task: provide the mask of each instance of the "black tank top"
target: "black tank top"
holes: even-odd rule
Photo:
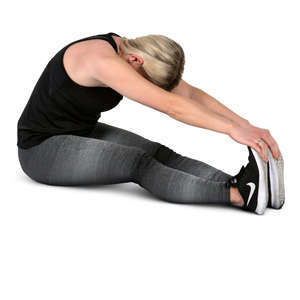
[[[46,139],[54,135],[69,134],[84,136],[93,129],[101,115],[101,112],[108,111],[117,105],[123,97],[121,94],[109,87],[88,87],[82,86],[73,81],[67,74],[63,64],[63,55],[68,46],[80,41],[95,39],[100,39],[105,40],[110,43],[117,53],[117,46],[112,36],[113,35],[120,37],[118,34],[111,32],[106,34],[100,34],[83,38],[70,43],[57,52],[48,63],[40,76],[24,109],[18,121],[17,128],[17,146],[21,148],[26,149],[39,144]]]

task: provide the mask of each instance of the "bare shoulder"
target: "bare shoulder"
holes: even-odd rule
[[[95,56],[90,65],[90,72],[94,78],[110,87],[125,97],[171,116],[175,114],[177,103],[181,103],[185,98],[178,94],[167,91],[154,84],[143,76],[121,57],[117,55],[111,56],[106,56]]]
[[[108,54],[116,54],[115,50],[111,44],[106,40],[100,39],[92,39],[90,40],[86,40],[77,42],[68,47],[65,53],[68,55],[81,55],[83,58],[90,54],[96,53],[100,55],[103,54],[103,55]]]
[[[102,57],[113,56],[117,56],[116,51],[108,41],[105,40],[95,39],[77,42],[68,47],[65,52],[63,58],[63,64],[66,71],[70,78],[75,82],[80,85],[90,87],[97,86],[101,86],[106,87],[107,85],[95,79],[90,76],[88,66],[94,61],[96,56],[98,59]]]
[[[111,44],[106,40],[98,39],[95,39],[91,40],[83,41],[87,43],[86,44],[85,46],[87,50],[86,54],[96,54],[100,56],[103,55],[103,56],[110,55],[117,55],[116,51],[115,50]]]

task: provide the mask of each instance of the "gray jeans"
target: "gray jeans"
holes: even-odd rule
[[[64,135],[56,135],[50,137],[39,144],[27,149],[18,148],[18,156],[22,169],[27,176],[38,182],[51,185],[68,185],[111,184],[133,182],[144,188],[160,199],[171,202],[182,203],[207,203],[230,204],[229,190],[224,184],[232,176],[205,163],[179,154],[164,145],[147,139],[132,132],[100,122],[98,122],[95,128],[88,136]]]

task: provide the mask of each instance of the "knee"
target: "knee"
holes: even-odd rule
[[[153,156],[154,158],[160,162],[165,164],[169,162],[172,158],[174,158],[178,156],[178,153],[177,153],[173,150],[166,146],[162,144],[159,144],[159,146],[155,152]]]
[[[141,178],[146,174],[149,167],[153,162],[154,161],[153,156],[152,156],[148,153],[139,149],[138,151],[139,153],[138,158],[132,170],[131,179],[132,182],[139,183],[140,185],[141,181]]]

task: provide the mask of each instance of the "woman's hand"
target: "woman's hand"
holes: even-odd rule
[[[278,159],[280,155],[280,151],[277,143],[270,133],[271,132],[267,129],[256,127],[252,125],[248,122],[241,124],[237,124],[233,126],[229,134],[230,137],[237,142],[251,147],[256,150],[261,157],[266,163],[268,160],[268,154],[267,150],[269,146],[271,151],[274,158]]]

